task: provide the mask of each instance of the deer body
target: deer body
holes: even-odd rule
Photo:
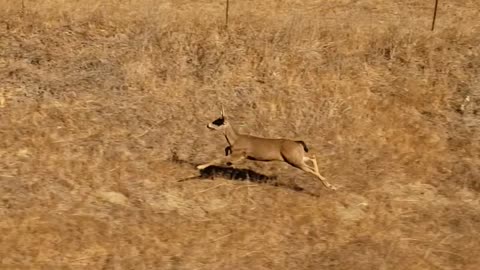
[[[222,164],[233,165],[246,159],[258,161],[282,161],[302,170],[308,172],[317,176],[326,187],[332,189],[336,189],[324,177],[319,174],[317,163],[315,157],[311,158],[305,155],[308,151],[306,144],[302,141],[296,141],[287,139],[273,138],[266,138],[243,134],[237,132],[226,119],[222,108],[222,116],[206,126],[212,130],[222,130],[229,146],[225,147],[225,157],[217,159],[205,164],[196,167],[201,170],[215,164]],[[305,161],[312,161],[313,167],[306,164]]]

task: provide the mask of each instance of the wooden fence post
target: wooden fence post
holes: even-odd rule
[[[433,15],[432,24],[431,31],[435,30],[434,29],[436,17],[437,14],[438,0],[435,0],[434,14]]]
[[[225,16],[225,21],[226,27],[228,30],[228,26],[229,12],[229,0],[226,0]]]

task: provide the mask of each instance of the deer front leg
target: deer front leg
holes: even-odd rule
[[[229,160],[226,163],[226,165],[230,166],[235,167],[235,164],[237,164],[244,160],[246,157],[245,153],[241,152],[234,152],[236,153],[232,153]]]
[[[231,146],[226,146],[224,150],[225,150],[225,156],[227,156],[232,153],[232,151]]]
[[[197,169],[202,170],[208,167],[216,164],[223,163],[230,159],[230,157],[224,158],[226,157],[221,157],[223,158],[219,158],[214,160],[210,162],[205,164],[199,165],[196,167]]]

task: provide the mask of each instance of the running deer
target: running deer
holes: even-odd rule
[[[305,155],[309,151],[305,142],[300,140],[296,141],[287,139],[264,138],[238,133],[227,120],[224,110],[222,105],[221,117],[208,124],[207,127],[212,130],[222,131],[227,141],[228,145],[225,149],[225,156],[214,160],[208,163],[197,166],[197,169],[202,170],[213,165],[225,164],[231,166],[246,159],[258,161],[283,161],[297,168],[314,175],[319,178],[324,186],[335,191],[336,187],[330,184],[319,172],[317,162],[315,156],[309,157]],[[310,160],[313,164],[313,168],[305,163]]]

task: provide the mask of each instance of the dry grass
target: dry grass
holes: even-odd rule
[[[114,1],[25,0],[24,11],[20,1],[0,0],[0,244],[0,265],[2,269],[426,269],[478,269],[480,249],[480,24],[477,14],[480,2],[474,0],[441,2],[435,32],[429,32],[433,1],[332,1],[232,1],[228,33],[223,29],[223,1]],[[262,174],[278,176],[274,182],[260,183],[223,179],[176,182],[197,172],[193,166],[223,154],[224,138],[205,129],[206,123],[217,116],[222,103],[240,131],[257,135],[303,139],[318,156],[321,173],[342,189],[333,193],[312,177],[281,163],[244,162],[244,167]]]

